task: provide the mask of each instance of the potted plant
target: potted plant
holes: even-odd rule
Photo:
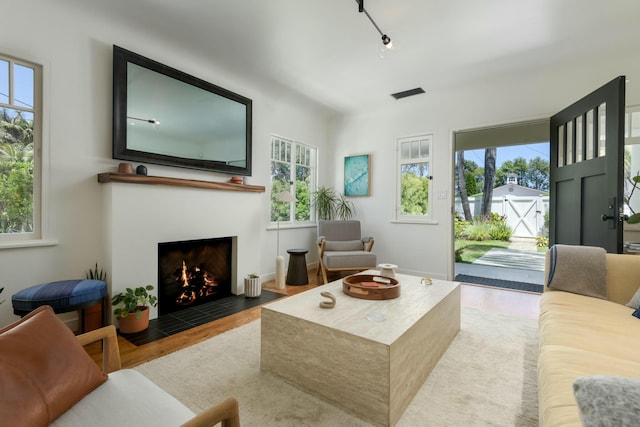
[[[320,186],[313,194],[313,205],[316,211],[317,217],[320,220],[330,220],[337,218],[344,220],[351,219],[355,213],[355,208],[352,202],[346,199],[344,195],[340,193],[336,193],[333,188]]]
[[[260,276],[254,273],[251,273],[246,276],[244,280],[245,286],[245,297],[253,298],[254,297],[259,297],[261,294],[261,280]]]
[[[121,306],[114,309],[113,314],[119,319],[119,328],[121,333],[133,333],[142,331],[148,328],[149,324],[149,306],[157,307],[157,297],[147,292],[154,289],[152,285],[148,285],[135,288],[136,289],[126,288],[125,293],[121,292],[112,297],[112,306]]]
[[[86,274],[86,278],[92,280],[98,280],[106,282],[107,273],[101,268],[98,268],[98,264],[96,261],[95,267],[89,270]]]

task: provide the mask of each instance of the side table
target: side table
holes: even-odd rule
[[[296,286],[309,284],[306,260],[305,254],[308,253],[308,249],[290,249],[286,252],[290,254],[287,276],[286,281],[287,284]]]

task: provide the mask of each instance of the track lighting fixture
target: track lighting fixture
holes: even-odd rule
[[[358,11],[365,14],[375,28],[381,36],[383,47],[388,50],[393,48],[393,45],[391,39],[387,34],[383,33],[376,23],[364,7],[364,0],[355,0],[358,5]]]

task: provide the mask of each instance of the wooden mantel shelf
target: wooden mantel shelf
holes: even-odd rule
[[[216,190],[252,192],[265,192],[265,186],[248,185],[225,182],[214,182],[186,179],[152,176],[111,172],[98,173],[98,183],[104,183],[115,182],[141,184],[156,185],[163,185],[198,188]]]

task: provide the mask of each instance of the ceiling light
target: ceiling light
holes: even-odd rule
[[[364,0],[355,0],[358,5],[358,10],[360,13],[364,13],[381,36],[383,47],[383,49],[389,50],[393,48],[393,45],[391,39],[387,34],[383,33],[364,7]]]

